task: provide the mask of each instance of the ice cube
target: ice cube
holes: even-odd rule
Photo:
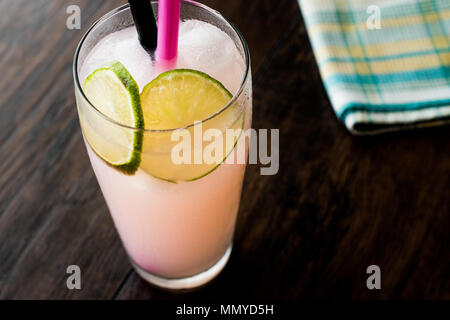
[[[189,66],[190,68],[199,70],[206,73],[220,81],[225,81],[224,85],[231,91],[237,90],[236,85],[232,85],[237,81],[229,81],[230,77],[225,75],[233,74],[233,77],[239,77],[243,69],[241,63],[242,59],[232,39],[225,33],[213,25],[197,20],[187,20],[180,25],[179,50],[179,57],[182,59],[181,64]]]

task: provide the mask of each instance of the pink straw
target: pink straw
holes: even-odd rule
[[[157,56],[162,59],[169,61],[177,57],[179,24],[180,14],[180,0],[159,0],[158,7],[158,26],[157,49]]]

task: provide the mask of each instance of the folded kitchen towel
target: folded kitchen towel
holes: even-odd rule
[[[400,129],[450,123],[450,0],[299,0],[300,5],[323,81],[333,107],[338,117],[353,134],[370,134]]]

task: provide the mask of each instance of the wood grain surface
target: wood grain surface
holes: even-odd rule
[[[415,298],[450,298],[450,180],[450,127],[444,127],[362,138],[352,137],[335,117],[323,87],[296,0],[221,1],[211,0],[202,2],[220,11],[242,31],[249,45],[252,59],[254,91],[254,128],[280,128],[280,172],[274,176],[261,176],[257,165],[247,169],[232,256],[225,270],[209,285],[194,292],[178,294],[161,291],[141,280],[131,268],[114,227],[90,165],[82,140],[75,105],[71,67],[76,44],[94,20],[125,2],[117,0],[0,0],[0,299],[216,299],[236,297],[295,299],[304,298],[366,299]],[[82,290],[68,290],[66,286],[66,267],[72,264],[80,265],[82,272]],[[380,265],[382,275],[382,290],[368,290],[366,268],[372,264]],[[82,30],[68,30],[66,8],[73,4],[81,6]]]

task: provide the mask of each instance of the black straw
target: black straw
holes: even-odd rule
[[[128,0],[137,31],[141,45],[148,51],[155,51],[157,44],[157,27],[152,8],[150,0]]]

